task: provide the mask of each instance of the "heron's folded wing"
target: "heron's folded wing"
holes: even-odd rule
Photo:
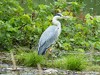
[[[54,41],[55,43],[56,38],[58,37],[57,34],[57,26],[49,26],[43,33],[40,38],[39,43],[39,47],[46,45],[45,46],[45,47],[49,47]]]

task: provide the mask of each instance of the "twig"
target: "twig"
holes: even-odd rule
[[[39,71],[39,75],[43,75],[42,72],[43,74],[41,66],[39,65],[41,64],[37,64],[38,69]]]
[[[11,54],[11,58],[13,66],[12,70],[17,70],[16,62],[12,51],[10,52]]]

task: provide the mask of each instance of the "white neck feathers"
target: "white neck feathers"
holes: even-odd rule
[[[58,16],[54,16],[56,17],[53,17],[52,23],[55,25],[58,25],[56,26],[61,27],[61,24],[58,20]]]

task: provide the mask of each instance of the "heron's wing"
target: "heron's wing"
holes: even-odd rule
[[[49,26],[43,33],[40,38],[39,43],[38,53],[39,51],[40,53],[40,54],[46,51],[46,50],[50,45],[54,43],[58,36],[58,27],[56,26]]]
[[[52,38],[53,39],[54,38],[56,37],[54,37],[57,31],[57,26],[51,26],[47,28],[43,33],[40,38],[39,43],[41,45],[42,45],[47,41]]]

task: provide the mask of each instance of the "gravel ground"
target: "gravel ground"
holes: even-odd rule
[[[55,69],[51,68],[44,68],[43,70],[39,70],[35,68],[29,67],[23,67],[21,66],[16,69],[18,70],[12,70],[12,65],[4,64],[0,64],[0,75],[100,75],[100,72],[92,72],[94,71],[89,72],[83,71],[85,72],[78,72],[66,70]]]

